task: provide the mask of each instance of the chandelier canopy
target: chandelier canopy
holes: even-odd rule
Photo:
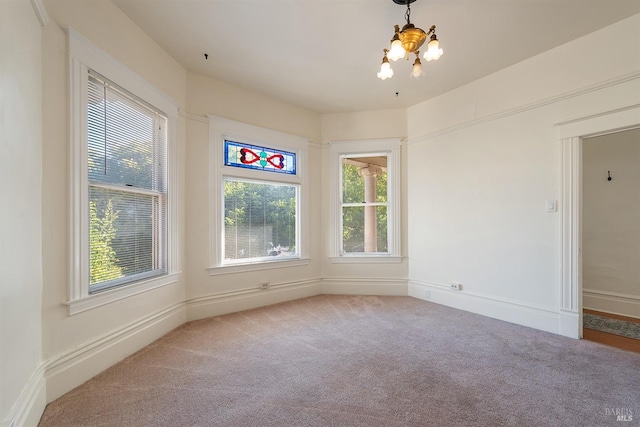
[[[427,50],[422,57],[428,61],[439,59],[443,52],[439,45],[437,37],[435,33],[436,26],[433,24],[427,32],[417,27],[410,22],[410,15],[411,13],[410,4],[416,0],[393,0],[395,4],[406,5],[407,9],[405,13],[406,24],[400,29],[399,25],[394,26],[395,31],[390,43],[389,49],[383,49],[384,54],[380,70],[377,75],[380,79],[384,80],[393,76],[393,71],[388,60],[396,61],[401,58],[409,59],[410,54],[415,54],[416,57],[412,68],[411,76],[415,78],[419,78],[424,75],[419,55],[419,49],[430,35],[430,40],[427,46]]]

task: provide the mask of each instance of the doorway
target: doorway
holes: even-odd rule
[[[583,327],[583,338],[635,351],[640,351],[640,128],[582,138],[581,232]]]
[[[557,124],[557,135],[561,145],[562,158],[561,209],[561,261],[559,331],[561,335],[576,338],[583,338],[583,289],[582,252],[582,152],[584,139],[640,128],[640,104]]]

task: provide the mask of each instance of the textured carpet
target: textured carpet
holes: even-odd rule
[[[640,418],[640,355],[590,342],[574,340],[407,297],[339,296],[324,295],[188,323],[172,332],[48,405],[41,421],[40,426],[462,426],[637,426]],[[632,419],[629,423],[617,421],[620,413]]]
[[[635,339],[640,339],[640,323],[636,323],[622,320],[614,319],[587,313],[583,313],[583,323],[584,327],[590,329]]]

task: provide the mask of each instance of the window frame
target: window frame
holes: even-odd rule
[[[249,258],[241,258],[229,261],[223,258],[226,251],[224,244],[221,248],[222,258],[222,266],[228,267],[246,265],[275,261],[279,262],[300,259],[300,223],[299,219],[300,205],[300,185],[296,183],[266,180],[257,180],[234,176],[226,174],[222,176],[222,181],[221,196],[225,191],[225,182],[233,181],[265,185],[274,185],[289,186],[295,189],[296,204],[295,213],[296,219],[295,230],[296,236],[295,240],[296,254],[287,256],[283,256],[275,258],[266,256]],[[226,243],[226,224],[222,224],[221,231],[221,243]],[[222,201],[223,213],[224,218],[224,201]]]
[[[332,263],[398,263],[402,262],[401,247],[401,176],[400,161],[401,139],[397,138],[386,139],[347,141],[335,141],[330,143],[331,205],[330,222],[331,226],[330,241],[330,259]],[[384,253],[343,252],[343,206],[342,159],[382,154],[387,155],[387,237],[388,251]]]
[[[208,271],[210,275],[307,265],[309,261],[308,246],[308,207],[307,200],[308,177],[306,165],[309,139],[214,116],[209,116],[209,140],[210,162],[209,190],[210,198],[210,250]],[[244,180],[256,182],[290,184],[297,185],[296,239],[298,243],[298,256],[282,258],[275,257],[267,258],[252,258],[252,261],[224,263],[224,210],[223,195],[225,178]],[[282,150],[296,154],[296,174],[287,174],[224,165],[224,148],[225,140]]]
[[[74,30],[68,27],[69,71],[70,148],[70,261],[69,314],[72,315],[169,284],[177,282],[179,273],[178,268],[177,168],[176,155],[178,104],[134,72]],[[167,245],[166,273],[149,278],[136,278],[126,283],[94,293],[90,293],[89,282],[89,184],[87,160],[87,114],[89,70],[93,70],[163,113],[167,116],[167,170],[166,233]]]

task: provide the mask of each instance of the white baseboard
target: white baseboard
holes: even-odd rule
[[[321,284],[321,290],[322,294],[358,295],[374,295],[397,296],[408,296],[407,289],[407,279],[391,278],[342,278],[336,277],[334,278],[323,278]]]
[[[578,312],[568,310],[560,309],[559,328],[558,334],[568,337],[576,339],[582,338],[582,331],[581,318]]]
[[[460,291],[449,290],[447,286],[433,283],[409,281],[408,290],[409,296],[463,310],[489,317],[537,329],[558,334],[560,333],[560,315],[558,310],[545,307],[537,307],[517,301],[511,301],[506,299],[469,292],[464,290]]]
[[[275,284],[264,290],[253,288],[210,295],[204,297],[196,298],[187,301],[187,321],[191,321],[250,309],[297,299],[320,295],[320,278],[308,279],[308,280]]]
[[[635,318],[640,318],[640,296],[590,289],[583,289],[583,307],[588,309]]]
[[[41,363],[31,376],[11,410],[7,419],[3,420],[1,424],[4,427],[26,427],[37,426],[47,403],[46,397],[45,368],[45,364]]]
[[[84,345],[80,348],[61,355],[46,362],[45,376],[46,380],[46,401],[50,402],[85,382],[106,369],[149,344],[187,321],[185,303],[179,303],[140,320],[108,335]]]

